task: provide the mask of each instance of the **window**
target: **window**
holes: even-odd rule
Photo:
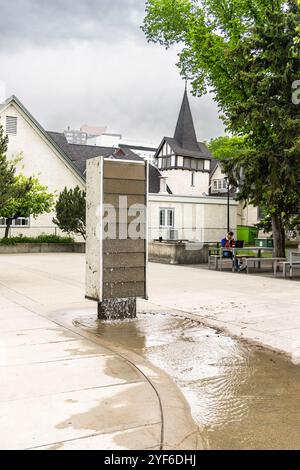
[[[191,168],[191,160],[188,158],[184,158],[184,168],[189,169]]]
[[[225,179],[216,179],[218,180],[213,180],[212,186],[212,190],[215,192],[223,192],[221,193],[227,192],[228,188],[227,180]]]
[[[205,160],[204,169],[205,170],[210,171],[211,167],[211,163],[210,160]]]
[[[6,133],[12,135],[17,135],[17,117],[11,116],[6,116]]]
[[[191,161],[191,169],[196,170],[197,168],[197,160],[193,159]]]
[[[166,164],[167,168],[170,168],[171,166],[171,157],[167,157],[166,160]]]
[[[203,171],[204,169],[204,161],[202,160],[198,160],[198,165],[197,163],[198,169],[199,170]]]
[[[161,210],[160,208],[160,217],[159,215],[160,221],[160,227],[174,228],[174,221],[175,209],[162,208]]]
[[[194,187],[195,185],[195,174],[194,170],[191,174],[191,186]]]
[[[177,159],[177,167],[183,167],[183,158],[182,156],[178,156]]]
[[[258,207],[257,219],[259,220],[263,220],[266,216],[266,214],[264,210],[262,208]]]
[[[30,225],[30,220],[29,216],[28,218],[21,217],[14,220],[13,219],[11,226],[14,227],[29,227]],[[0,226],[5,227],[6,225],[6,218],[0,217]]]

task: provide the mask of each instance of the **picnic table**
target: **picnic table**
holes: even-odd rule
[[[223,261],[228,260],[232,261],[232,271],[235,273],[238,259],[242,258],[251,260],[256,261],[257,259],[258,268],[261,269],[261,262],[260,260],[264,259],[274,260],[273,258],[262,258],[262,252],[272,252],[274,248],[268,247],[248,246],[243,248],[239,247],[230,248],[226,247],[217,248],[209,253],[209,263],[208,267],[210,269],[213,263],[215,269],[222,271]],[[232,251],[232,258],[223,257],[223,251]],[[257,255],[254,259],[252,255],[245,254],[249,251],[257,253]],[[243,250],[245,253],[243,256]],[[247,269],[248,271],[248,264]]]
[[[243,251],[247,252],[249,251],[256,252],[257,254],[257,259],[261,259],[262,257],[262,252],[273,252],[273,248],[269,247],[248,246],[246,247],[241,248],[235,247],[237,248],[232,248],[233,257],[232,270],[234,272],[236,268],[236,262],[238,258],[245,258],[248,256],[246,255],[238,254],[238,252],[243,252]],[[260,261],[258,261],[258,267],[260,270],[261,266],[261,265]],[[252,255],[251,258],[253,258]]]

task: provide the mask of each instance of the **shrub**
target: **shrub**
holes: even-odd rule
[[[19,243],[73,243],[74,239],[70,237],[64,237],[56,235],[49,235],[43,234],[36,237],[28,237],[20,235],[20,236],[8,238],[4,238],[0,239],[0,244],[7,245],[15,245]]]

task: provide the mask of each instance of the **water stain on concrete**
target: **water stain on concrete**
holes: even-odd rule
[[[267,352],[261,348],[247,345],[217,332],[194,321],[164,314],[140,314],[137,320],[124,322],[102,323],[95,320],[95,316],[82,316],[79,320],[80,325],[92,331],[96,335],[140,354],[168,373],[182,390],[191,407],[194,419],[207,431],[210,449],[300,449],[300,368],[294,365],[281,356]]]

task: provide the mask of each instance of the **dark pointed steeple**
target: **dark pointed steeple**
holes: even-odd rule
[[[185,90],[181,107],[174,136],[175,141],[184,149],[199,152],[199,144],[198,144],[195,130],[191,111],[188,98],[187,89],[187,83],[185,89]]]

